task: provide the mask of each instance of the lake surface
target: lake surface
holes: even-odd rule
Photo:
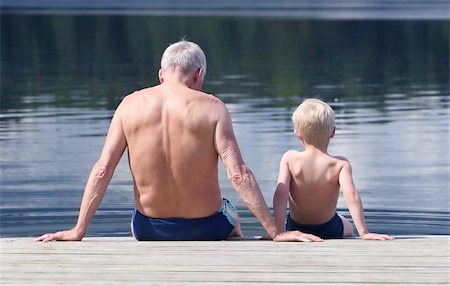
[[[225,102],[231,113],[237,138],[245,160],[254,173],[270,207],[277,179],[279,159],[289,149],[303,150],[301,144],[293,134],[290,116],[302,99],[313,96],[326,100],[336,112],[337,133],[329,149],[331,154],[345,156],[352,162],[355,182],[363,200],[369,230],[394,234],[450,234],[449,151],[449,20],[402,20],[388,21],[320,20],[274,17],[195,17],[169,16],[36,14],[6,13],[1,16],[1,109],[0,122],[1,236],[33,236],[70,227],[75,223],[81,198],[90,169],[98,157],[112,114],[122,98],[131,92],[157,83],[160,56],[167,45],[185,36],[199,44],[207,54],[208,68],[204,90],[214,94]],[[132,182],[125,155],[116,171],[105,198],[88,231],[89,236],[113,236],[130,235],[129,223],[133,206]],[[221,168],[220,180],[224,195],[236,204],[242,217],[243,230],[245,235],[261,235],[262,229],[234,192]],[[348,216],[346,205],[341,196],[338,207],[342,214]]]

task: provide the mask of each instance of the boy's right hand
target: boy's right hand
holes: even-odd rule
[[[361,237],[364,240],[394,240],[394,237],[388,235],[373,233],[368,233],[361,235]]]
[[[288,231],[278,234],[273,240],[273,241],[278,242],[320,242],[324,241],[321,238],[311,234],[303,233],[299,231]]]

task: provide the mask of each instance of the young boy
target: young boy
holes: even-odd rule
[[[344,157],[333,157],[326,152],[330,140],[335,134],[335,124],[334,113],[330,106],[318,99],[307,99],[300,104],[293,115],[294,131],[297,137],[303,142],[304,152],[290,150],[285,153],[281,160],[278,181],[273,203],[275,220],[278,231],[285,231],[286,205],[289,200],[289,212],[286,222],[286,230],[298,230],[316,235],[324,239],[349,237],[353,237],[353,228],[348,220],[337,214],[336,209],[340,188],[342,188],[344,197],[361,239],[386,240],[393,240],[391,236],[373,233],[369,233],[365,223],[362,202],[354,185],[350,162]]]

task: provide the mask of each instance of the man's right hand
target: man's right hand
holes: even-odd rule
[[[311,234],[303,233],[299,231],[287,231],[277,235],[273,240],[273,241],[278,242],[320,242],[324,241],[321,238]]]
[[[46,242],[55,240],[56,241],[80,241],[83,237],[83,235],[82,235],[74,229],[70,229],[72,230],[61,231],[54,233],[49,233],[42,235],[34,240],[37,241],[41,241]]]

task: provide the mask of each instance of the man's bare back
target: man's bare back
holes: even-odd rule
[[[224,109],[223,104],[220,100],[211,95],[176,84],[162,84],[155,87],[142,90],[134,93],[126,97],[118,110],[122,123],[127,142],[130,168],[134,179],[134,188],[137,209],[144,215],[157,218],[172,217],[197,218],[210,216],[220,209],[222,202],[217,176],[218,156],[214,143],[216,127],[221,113]]]

